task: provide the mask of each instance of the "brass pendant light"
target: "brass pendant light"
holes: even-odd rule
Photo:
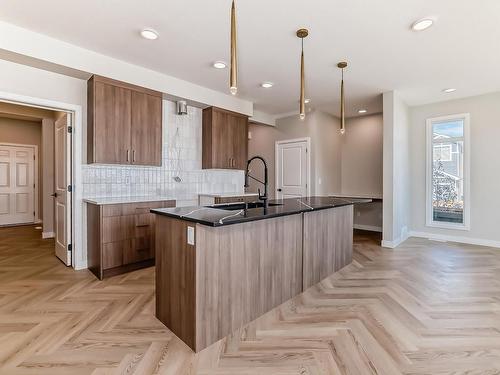
[[[301,39],[302,48],[301,53],[301,57],[300,80],[300,107],[299,116],[301,120],[305,119],[306,114],[305,113],[305,78],[304,55],[304,40],[308,35],[308,30],[303,28],[304,29],[300,29],[296,32],[297,37]]]
[[[232,95],[237,95],[237,77],[238,73],[237,60],[237,44],[236,21],[236,17],[235,4],[234,0],[233,0],[231,10],[231,33],[230,38],[231,42],[230,49],[230,91]]]
[[[337,67],[341,69],[342,73],[341,84],[341,95],[340,102],[341,100],[340,117],[340,132],[343,136],[345,133],[345,101],[344,86],[344,82],[343,78],[344,74],[344,69],[348,66],[347,62],[338,62]]]

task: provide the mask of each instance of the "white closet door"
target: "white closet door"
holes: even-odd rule
[[[7,225],[33,223],[35,219],[34,200],[35,187],[34,174],[34,151],[33,147],[0,145],[0,225]]]

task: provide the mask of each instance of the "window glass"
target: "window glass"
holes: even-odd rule
[[[432,217],[434,222],[456,223],[460,224],[464,224],[464,120],[453,120],[455,121],[432,123]]]
[[[444,138],[452,138],[463,137],[464,133],[463,120],[452,120],[454,121],[437,122],[433,124],[433,139],[436,140]]]

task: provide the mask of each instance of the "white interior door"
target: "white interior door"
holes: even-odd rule
[[[276,143],[276,195],[278,199],[284,198],[303,197],[308,196],[309,182],[309,139],[301,140],[280,141]]]
[[[34,207],[35,193],[34,161],[35,155],[33,146],[26,146],[0,145],[0,225],[7,225],[31,223],[35,222],[35,211]]]
[[[55,254],[61,261],[67,265],[71,265],[71,250],[69,245],[71,244],[71,194],[68,188],[71,184],[71,134],[67,131],[71,124],[71,119],[70,115],[66,114],[55,122],[55,140],[54,144],[55,148],[55,190],[54,195],[55,199]]]

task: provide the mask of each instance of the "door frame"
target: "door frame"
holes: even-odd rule
[[[311,137],[302,137],[304,138],[299,138],[284,140],[280,140],[275,142],[275,193],[277,196],[278,176],[278,149],[279,145],[286,144],[302,142],[306,142],[307,144],[306,160],[307,170],[307,179],[306,196],[310,196],[311,190]]]
[[[39,189],[38,172],[39,174],[38,167],[39,162],[38,149],[38,145],[23,144],[11,143],[0,142],[0,146],[8,146],[17,147],[32,148],[34,152],[34,186],[35,184],[34,193],[34,209],[35,213],[33,223],[37,224],[41,222],[39,215]]]
[[[71,141],[72,157],[71,169],[72,171],[72,185],[74,188],[71,195],[72,218],[72,262],[71,266],[75,269],[83,269],[87,268],[86,257],[84,253],[84,249],[86,245],[83,234],[83,212],[84,204],[82,198],[82,190],[81,186],[82,174],[82,161],[83,155],[82,151],[83,133],[83,107],[79,105],[28,96],[5,92],[0,91],[0,101],[13,104],[35,107],[56,111],[66,112],[71,115],[72,121],[72,143]]]

